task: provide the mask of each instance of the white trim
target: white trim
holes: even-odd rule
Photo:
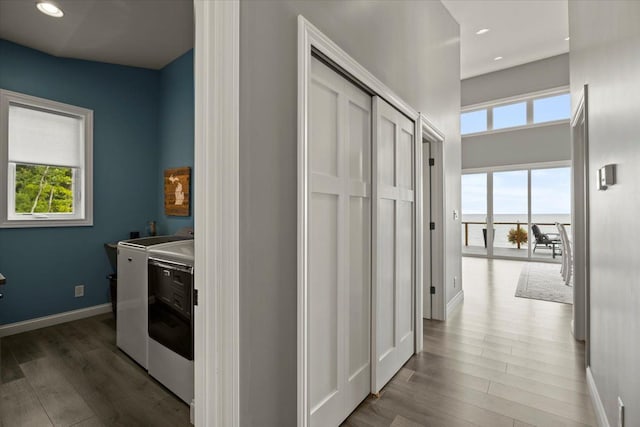
[[[447,304],[446,312],[447,314],[447,318],[449,318],[454,311],[463,303],[464,299],[464,291],[461,289]]]
[[[533,123],[529,124],[489,130],[470,133],[460,135],[463,143],[464,142],[466,138],[489,135],[497,134],[515,131],[545,127],[565,124],[569,124],[571,120],[567,119],[563,119],[544,122],[538,123]]]
[[[195,5],[195,147],[194,187],[195,249],[195,285],[199,293],[199,305],[195,307],[195,420],[197,426],[222,427],[239,427],[239,182],[239,1],[197,1]]]
[[[423,229],[424,212],[423,205],[423,152],[422,113],[414,124],[414,213],[414,277],[414,354],[419,354],[423,348],[423,294],[424,290],[423,265],[424,248]]]
[[[525,101],[536,99],[544,98],[565,93],[569,93],[570,89],[570,86],[567,85],[561,86],[514,96],[496,99],[479,103],[466,105],[461,107],[461,113],[504,105]]]
[[[600,397],[592,372],[590,367],[586,367],[586,375],[589,394],[591,398],[593,408],[596,416],[597,422],[599,427],[610,427],[610,426],[603,403]]]
[[[439,211],[437,214],[433,213],[433,217],[430,221],[436,222],[435,236],[432,236],[432,249],[430,255],[432,259],[432,277],[433,285],[436,289],[435,297],[432,295],[432,302],[431,319],[444,321],[446,318],[446,288],[445,284],[446,270],[445,254],[446,252],[446,213],[444,196],[446,192],[444,166],[444,157],[445,153],[444,144],[445,141],[444,134],[440,131],[421,113],[420,118],[422,137],[421,143],[425,140],[438,144],[436,156],[432,151],[431,155],[436,161],[435,169],[439,175],[431,174],[431,188],[434,189],[436,185],[440,188],[435,192],[438,200],[434,200],[433,193],[431,199],[432,204],[431,208]]]
[[[86,308],[74,310],[56,314],[0,326],[0,337],[4,337],[60,324],[72,321],[107,313],[111,311],[112,307],[111,303],[106,303]]]
[[[494,172],[513,171],[527,169],[545,169],[561,167],[569,167],[572,165],[571,160],[564,160],[560,161],[555,161],[521,164],[498,166],[462,169],[462,175],[466,174],[485,173]]]
[[[590,363],[590,351],[589,332],[590,324],[590,240],[589,217],[589,167],[588,102],[588,85],[584,85],[573,116],[571,122],[572,176],[572,220],[574,276],[573,326],[572,330],[575,340],[586,340],[585,351],[585,356],[587,367]],[[576,140],[576,129],[583,125],[582,140]]]
[[[297,268],[298,274],[297,283],[297,427],[307,427],[309,423],[308,382],[308,315],[308,185],[308,122],[307,118],[308,106],[308,85],[312,50],[319,52],[325,59],[362,84],[373,95],[378,95],[397,109],[415,123],[419,120],[419,113],[400,98],[395,93],[308,21],[300,14],[298,20],[298,193]],[[421,305],[415,304],[416,316],[422,316]],[[372,223],[375,219],[375,210],[373,210]],[[372,250],[375,244],[372,235]],[[372,377],[372,384],[376,381]],[[419,141],[415,140],[416,147]],[[421,240],[422,236],[416,238]],[[372,270],[376,269],[374,264]]]
[[[0,182],[5,182],[5,185],[0,185],[0,228],[70,227],[83,226],[93,226],[93,110],[47,99],[2,89],[0,89],[0,178]],[[13,208],[15,194],[10,195],[8,184],[12,184],[8,178],[9,167],[8,150],[8,117],[10,104],[16,104],[20,105],[76,117],[83,121],[84,138],[82,147],[83,155],[82,164],[76,169],[81,171],[79,179],[76,179],[78,174],[74,172],[74,185],[80,184],[80,189],[73,188],[74,214],[53,214],[49,217],[17,219],[15,215],[9,215],[8,208]]]

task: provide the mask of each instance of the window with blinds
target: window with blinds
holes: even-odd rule
[[[0,91],[0,105],[2,140],[2,175],[7,177],[7,187],[2,189],[1,222],[2,227],[14,227],[92,225],[91,204],[91,177],[92,111],[82,108],[7,91]]]

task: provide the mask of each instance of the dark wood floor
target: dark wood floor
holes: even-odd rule
[[[149,376],[142,369],[115,347],[115,322],[112,315],[107,314],[38,330],[2,338],[0,342],[0,427],[30,427],[63,426],[87,427],[102,426],[189,426],[189,407],[182,402]]]
[[[446,322],[424,321],[424,351],[412,358],[384,389],[379,399],[369,398],[347,419],[343,426],[353,427],[476,426],[498,427],[553,426],[596,426],[588,394],[585,376],[584,345],[575,341],[569,332],[573,306],[564,304],[513,297],[523,262],[463,258],[465,302]]]

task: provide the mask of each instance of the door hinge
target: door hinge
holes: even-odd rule
[[[430,288],[430,292],[431,294],[435,294],[436,292],[436,287],[432,286]]]
[[[193,305],[196,306],[198,305],[198,289],[193,288]]]
[[[435,159],[433,158],[429,158],[429,166],[435,166]]]
[[[430,230],[435,230],[436,226],[435,222],[430,222]]]

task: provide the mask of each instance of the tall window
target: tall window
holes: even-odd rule
[[[0,188],[0,227],[20,227],[92,225],[91,192],[92,140],[92,111],[69,105],[7,91],[0,91],[0,141],[1,157],[0,172],[6,179],[7,185]]]

